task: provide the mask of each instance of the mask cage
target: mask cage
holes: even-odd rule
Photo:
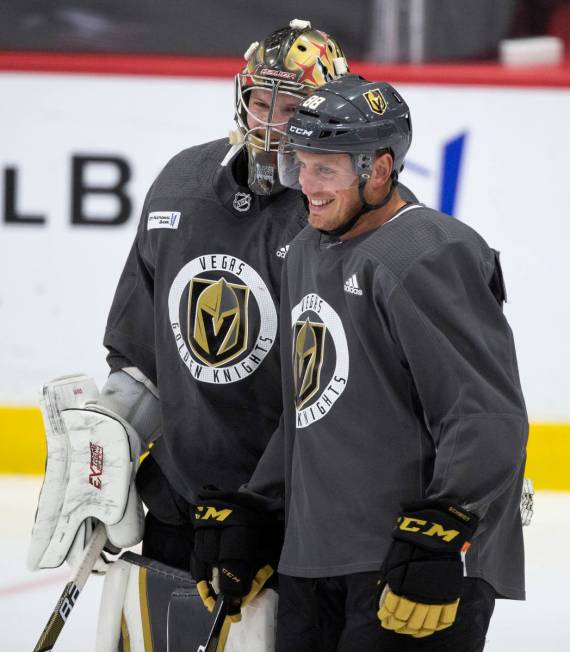
[[[250,148],[265,151],[277,151],[279,142],[278,140],[272,142],[271,137],[273,131],[284,137],[287,122],[273,122],[272,117],[277,98],[280,93],[294,98],[300,101],[307,96],[310,89],[306,84],[288,81],[276,80],[249,74],[239,73],[235,78],[235,103],[236,109],[235,120],[244,143]],[[248,107],[249,94],[254,90],[271,91],[270,107],[267,121],[260,120]],[[256,126],[250,129],[247,123],[247,116],[254,118],[257,122]],[[260,137],[255,133],[265,129],[264,138]]]

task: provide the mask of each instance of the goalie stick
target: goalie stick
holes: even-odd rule
[[[107,536],[104,524],[99,523],[93,532],[92,536],[85,548],[74,575],[65,587],[48,622],[41,634],[33,652],[45,652],[52,650],[76,602],[81,591],[85,585],[90,574],[107,541]]]
[[[215,652],[219,641],[222,628],[223,627],[227,609],[226,604],[226,598],[220,594],[217,599],[213,614],[213,623],[207,640],[205,644],[199,646],[196,652]]]

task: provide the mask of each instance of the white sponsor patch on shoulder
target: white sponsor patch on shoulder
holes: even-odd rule
[[[157,211],[149,213],[147,224],[147,230],[158,229],[178,229],[181,214],[180,212],[170,211]]]

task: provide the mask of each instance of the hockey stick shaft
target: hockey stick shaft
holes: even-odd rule
[[[91,538],[87,544],[73,577],[65,587],[57,603],[55,608],[41,634],[33,652],[45,652],[52,650],[76,602],[81,591],[85,585],[89,576],[107,541],[107,537],[104,524],[100,523],[94,530]]]
[[[225,620],[227,608],[226,607],[226,600],[223,595],[220,594],[217,599],[213,614],[213,623],[206,643],[198,648],[197,652],[216,652],[222,629]]]

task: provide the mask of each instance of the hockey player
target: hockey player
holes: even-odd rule
[[[286,533],[279,565],[280,585],[277,643],[278,652],[448,651],[477,652],[483,649],[495,598],[524,599],[523,548],[519,507],[528,423],[520,386],[512,335],[502,311],[505,293],[498,253],[467,225],[402,197],[397,180],[413,136],[409,108],[395,88],[350,75],[328,83],[299,105],[288,125],[288,137],[279,154],[280,183],[303,191],[309,206],[309,224],[291,244],[284,266],[280,319],[284,409],[283,421],[244,493],[263,496],[266,507],[279,506],[279,481],[285,483]],[[232,497],[208,495],[200,508],[232,509]]]
[[[193,537],[190,517],[197,492],[206,483],[233,490],[248,479],[280,418],[281,408],[277,338],[277,316],[281,269],[288,244],[305,225],[305,208],[300,194],[279,185],[276,165],[277,143],[297,103],[326,81],[345,73],[348,66],[339,45],[305,21],[297,20],[247,49],[245,67],[236,78],[236,132],[232,135],[233,145],[222,139],[182,151],[169,162],[157,178],[146,197],[136,238],[117,288],[105,334],[112,379],[133,387],[129,370],[132,366],[157,389],[159,415],[152,433],[142,433],[153,446],[137,477],[137,488],[149,510],[145,524],[143,555],[187,570]]]
[[[107,526],[110,541],[120,547],[131,545],[141,537],[141,514],[131,482],[137,468],[138,438],[151,451],[136,475],[136,486],[148,508],[144,530],[143,555],[188,571],[194,535],[190,516],[198,489],[208,482],[225,489],[236,489],[250,476],[278,422],[282,410],[277,318],[281,271],[289,242],[306,225],[306,211],[301,194],[279,185],[276,162],[278,142],[296,105],[322,84],[347,72],[347,63],[339,45],[325,33],[312,28],[308,21],[295,20],[247,50],[245,68],[236,76],[235,104],[237,129],[231,137],[184,150],[168,163],[148,191],[138,229],[111,307],[104,339],[111,373],[100,394],[85,377],[60,380],[46,387],[46,421],[53,420],[51,452],[32,543],[30,567],[58,566],[71,552],[76,558],[90,534],[90,522],[81,521],[93,506]],[[110,433],[108,443],[123,455],[111,464],[125,469],[110,488],[100,474],[110,469],[107,445],[85,443],[85,452],[73,467],[65,463],[76,454],[64,443],[76,432],[90,432],[94,442],[103,430]],[[70,499],[67,483],[76,469],[79,492]],[[61,414],[73,411],[76,417],[62,425]],[[124,511],[129,527],[114,527]],[[90,484],[85,490],[83,471],[91,467]],[[203,579],[199,560],[193,571]],[[85,498],[87,489],[92,492],[91,504]],[[256,590],[271,573],[266,571]],[[71,512],[75,530],[68,526]],[[68,523],[64,539],[58,536]]]

